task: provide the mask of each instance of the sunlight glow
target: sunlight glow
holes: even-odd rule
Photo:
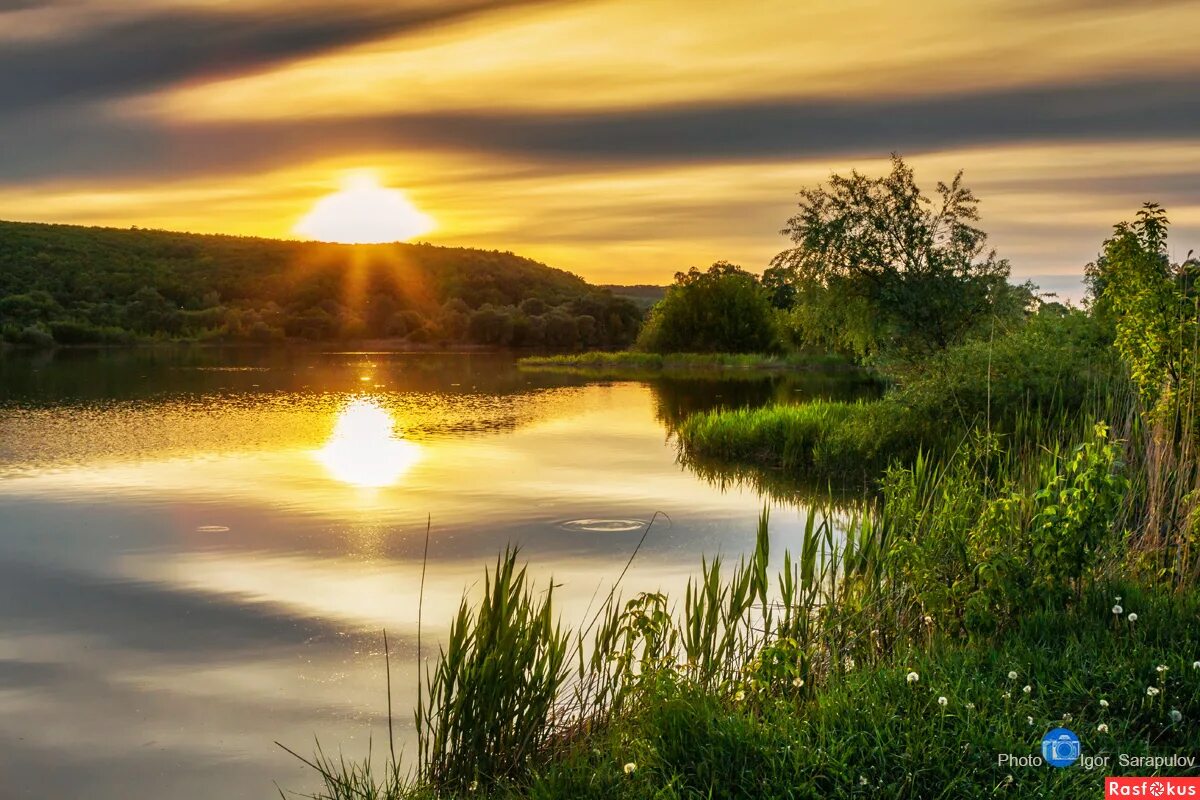
[[[373,488],[389,486],[399,481],[420,458],[421,449],[418,445],[397,436],[395,430],[395,421],[391,414],[373,399],[360,399],[352,402],[340,410],[332,433],[326,444],[314,454],[333,479],[358,487]]]
[[[343,182],[341,190],[317,201],[309,212],[295,225],[294,232],[320,241],[357,244],[368,244],[404,241],[433,230],[436,226],[434,219],[416,208],[402,191],[383,187],[374,173],[367,171],[358,171],[348,175]]]

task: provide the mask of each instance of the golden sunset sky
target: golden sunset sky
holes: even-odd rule
[[[1016,275],[1077,297],[1079,274],[1115,221],[1131,217],[1143,200],[1157,200],[1169,209],[1178,249],[1200,243],[1200,2],[1047,0],[865,2],[609,0],[547,2],[214,0],[0,0],[0,218],[292,237],[298,221],[351,174],[368,169],[437,224],[420,238],[437,243],[513,250],[602,282],[666,282],[678,270],[724,258],[758,271],[786,244],[778,232],[795,204],[795,192],[838,171],[880,172],[892,150],[905,155],[928,190],[960,168],[983,202],[984,226]]]

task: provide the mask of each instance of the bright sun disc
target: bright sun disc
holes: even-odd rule
[[[432,217],[418,210],[402,191],[381,186],[376,176],[368,172],[357,172],[347,177],[340,191],[317,201],[309,212],[295,225],[294,232],[320,241],[355,244],[368,244],[404,241],[433,230],[436,225]]]

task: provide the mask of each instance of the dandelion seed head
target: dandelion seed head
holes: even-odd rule
[[[918,673],[914,671],[911,671],[907,674],[906,679],[909,684],[913,684],[919,681],[920,677]]]
[[[624,765],[623,769],[625,774],[629,775],[636,771],[637,767],[636,763],[632,762],[629,762]]]
[[[948,699],[944,696],[939,696],[937,700],[938,705],[944,707],[948,705]]]
[[[1130,613],[1127,618],[1129,623],[1135,623],[1139,616],[1135,613]]]
[[[1105,723],[1100,723],[1096,729],[1098,733],[1103,734],[1107,734],[1109,731],[1109,726]]]
[[[1178,723],[1182,721],[1182,713],[1176,709],[1172,709],[1169,714],[1172,723]]]

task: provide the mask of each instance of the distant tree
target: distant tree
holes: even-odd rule
[[[548,307],[542,299],[535,297],[525,298],[521,303],[519,307],[521,312],[530,317],[543,315],[547,311]]]
[[[704,273],[693,267],[688,273],[677,273],[663,300],[654,306],[638,340],[639,348],[652,352],[764,352],[776,349],[778,344],[775,313],[766,293],[756,277],[736,265],[722,261],[714,264]]]
[[[799,277],[794,264],[785,261],[774,263],[763,272],[761,281],[773,306],[781,310],[791,310],[797,301]]]
[[[549,347],[563,349],[575,349],[579,343],[579,333],[576,318],[560,310],[556,310],[542,316],[544,327],[544,344]]]
[[[489,304],[485,304],[470,314],[468,330],[471,341],[479,344],[498,345],[503,346],[511,343],[513,334],[513,322],[512,317],[506,309],[497,308]]]
[[[978,200],[962,183],[961,171],[950,184],[938,183],[936,201],[923,194],[914,181],[913,171],[895,154],[890,174],[875,179],[853,172],[848,177],[833,175],[828,184],[802,190],[799,212],[788,220],[783,232],[795,246],[774,258],[772,270],[791,271],[797,291],[795,305],[816,305],[802,313],[825,327],[809,334],[834,339],[868,352],[887,349],[918,355],[935,351],[961,340],[993,314],[996,299],[1007,287],[1009,263],[985,248],[987,236],[979,226]]]

